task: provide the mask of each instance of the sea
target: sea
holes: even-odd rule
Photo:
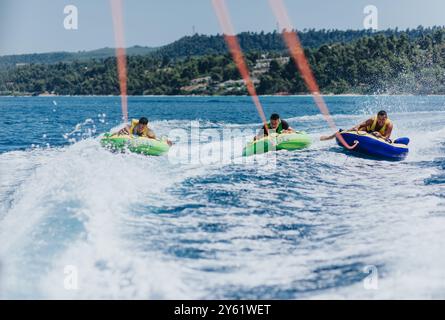
[[[100,144],[101,135],[123,127],[120,97],[0,97],[0,299],[445,299],[445,96],[330,96],[324,97],[337,128],[348,129],[385,109],[394,124],[393,137],[410,137],[409,153],[405,160],[396,162],[360,157],[345,151],[333,141],[320,141],[320,136],[332,134],[333,130],[309,96],[260,97],[266,115],[277,113],[295,129],[308,132],[313,142],[309,148],[291,152],[286,150],[243,158],[242,149],[261,125],[261,120],[250,97],[129,97],[129,119],[146,117],[159,138],[166,137],[175,142],[168,154],[157,157],[111,152]]]

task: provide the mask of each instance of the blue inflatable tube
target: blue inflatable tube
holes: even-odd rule
[[[391,143],[384,140],[385,139],[378,138],[371,134],[360,131],[346,131],[341,133],[342,136],[347,143],[352,146],[357,140],[358,144],[352,151],[357,153],[375,158],[386,160],[401,160],[405,158],[409,151],[408,146],[409,142],[409,138],[400,138]],[[341,146],[343,146],[337,139],[337,143]]]

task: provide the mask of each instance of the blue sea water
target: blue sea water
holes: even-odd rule
[[[328,106],[338,127],[349,128],[381,109],[386,109],[395,124],[394,137],[408,136],[411,140],[409,156],[401,162],[389,162],[355,157],[345,153],[333,142],[320,142],[318,137],[332,133],[310,97],[262,97],[266,114],[278,111],[294,128],[307,131],[314,141],[310,149],[294,152],[275,152],[271,166],[270,155],[261,155],[251,162],[236,161],[237,153],[261,123],[249,97],[132,97],[129,101],[130,118],[147,116],[158,135],[172,136],[172,132],[192,133],[197,123],[200,129],[220,133],[223,140],[193,138],[194,144],[178,140],[167,157],[148,157],[132,154],[113,154],[99,145],[100,135],[121,125],[120,99],[116,97],[0,97],[0,298],[75,299],[97,298],[150,299],[236,299],[389,298],[445,298],[445,201],[444,148],[445,97],[372,96],[366,97],[327,97]],[[226,149],[228,161],[214,161],[207,151],[221,145],[236,148],[234,156]],[[237,129],[235,137],[227,140],[222,132]],[[195,155],[199,161],[187,161]]]

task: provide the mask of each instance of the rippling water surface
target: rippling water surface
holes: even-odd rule
[[[238,129],[234,139],[219,141],[196,137],[192,145],[179,141],[168,156],[155,158],[129,154],[114,154],[100,147],[98,136],[120,124],[120,99],[109,97],[56,97],[52,98],[0,98],[0,298],[34,298],[215,299],[406,298],[445,298],[445,174],[445,147],[444,143],[445,97],[330,97],[326,100],[339,127],[348,128],[381,109],[386,109],[395,124],[394,137],[408,136],[411,140],[409,156],[402,162],[375,161],[346,155],[334,142],[318,142],[318,136],[331,133],[309,97],[263,97],[266,113],[279,112],[293,127],[309,132],[314,142],[310,149],[258,156],[254,161],[237,161],[237,154],[260,121],[249,98],[227,97],[147,97],[130,99],[130,117],[148,116],[159,135],[169,135],[173,129],[191,133],[198,122],[201,129],[213,129],[222,136],[223,130]],[[66,290],[67,265],[77,269],[78,290]],[[223,145],[223,155],[228,161],[213,161],[207,150],[215,146]],[[199,161],[185,161],[194,154]]]

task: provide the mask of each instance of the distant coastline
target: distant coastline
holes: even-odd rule
[[[380,32],[328,30],[308,30],[301,33],[302,41],[305,45],[305,52],[321,92],[326,96],[395,95],[445,95],[445,57],[442,52],[445,45],[445,27],[419,28],[410,30],[388,30]],[[127,56],[128,96],[247,96],[247,90],[221,36],[194,35],[190,37],[185,37],[171,44],[147,53],[148,49],[138,48],[140,54]],[[12,96],[39,95],[56,96],[117,96],[120,92],[115,58],[111,49],[101,50],[106,58],[97,58],[97,52],[82,53],[82,59],[59,53],[20,56],[0,57],[0,95]],[[298,69],[285,48],[280,33],[243,33],[238,35],[257,94],[261,96],[305,96],[308,91]]]
[[[416,97],[420,96],[425,97],[445,97],[445,94],[424,94],[420,95],[412,94],[321,94],[321,96],[326,98],[333,97]],[[0,98],[48,98],[46,99],[55,98],[102,98],[121,98],[117,95],[44,95],[40,96],[24,95],[0,95]],[[232,98],[238,97],[243,98],[249,98],[249,95],[128,95],[127,98],[198,98],[210,98],[214,97],[223,98],[225,97]],[[297,95],[259,95],[259,97],[268,98],[266,97],[283,98],[309,98],[314,97],[310,94],[300,94],[302,95],[295,94]]]

